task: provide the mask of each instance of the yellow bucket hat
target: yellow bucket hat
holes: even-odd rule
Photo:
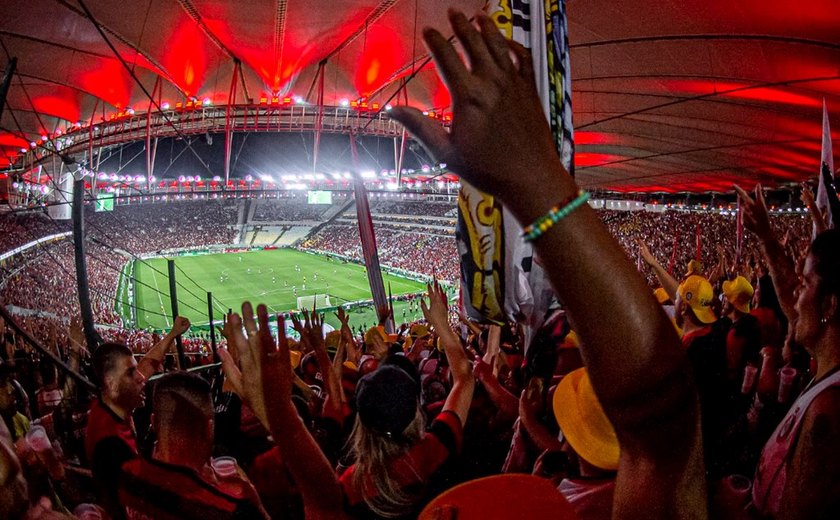
[[[620,451],[618,440],[613,427],[603,410],[594,392],[586,368],[581,368],[567,374],[556,387],[553,400],[553,409],[556,420],[565,437],[575,452],[590,464],[606,470],[617,470]]]

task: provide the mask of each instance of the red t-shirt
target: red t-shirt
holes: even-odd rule
[[[136,436],[131,415],[125,421],[106,405],[97,399],[91,404],[85,436],[85,450],[102,505],[115,518],[123,518],[123,513],[119,508],[117,496],[117,485],[122,465],[138,456]]]
[[[155,460],[138,458],[127,463],[123,467],[119,489],[119,498],[128,520],[212,520],[259,519],[266,518],[259,503],[247,493],[236,493],[205,481],[192,469]]]
[[[432,475],[441,468],[450,457],[460,452],[463,439],[463,426],[457,414],[449,410],[439,414],[433,422],[429,430],[419,442],[408,450],[403,456],[392,462],[389,472],[391,478],[397,482],[403,489],[410,490],[424,487]],[[364,493],[372,493],[376,491],[371,489],[361,490],[353,481],[356,464],[346,469],[340,477],[341,485],[346,507],[350,512],[361,509],[365,510]]]

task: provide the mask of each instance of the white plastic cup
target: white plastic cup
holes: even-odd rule
[[[226,456],[215,458],[211,460],[211,467],[219,478],[228,478],[237,474],[237,463],[235,458]]]
[[[754,388],[758,375],[758,368],[751,365],[747,365],[744,370],[744,378],[742,384],[741,393],[745,395],[750,394]]]
[[[780,372],[780,381],[777,399],[779,403],[783,404],[789,401],[792,388],[798,373],[796,369],[791,367],[783,367]]]
[[[51,443],[44,427],[39,425],[34,425],[26,435],[26,441],[31,449],[36,452],[42,453],[52,448]]]
[[[26,435],[25,438],[28,445],[45,466],[51,478],[58,479],[63,478],[64,470],[44,427],[35,424]]]

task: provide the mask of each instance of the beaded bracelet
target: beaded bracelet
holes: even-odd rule
[[[530,242],[538,238],[554,225],[584,204],[589,200],[590,195],[587,191],[580,190],[575,198],[567,202],[564,202],[550,209],[546,215],[540,217],[524,229],[522,235],[525,241]]]

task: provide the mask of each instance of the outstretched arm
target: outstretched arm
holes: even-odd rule
[[[172,328],[168,334],[145,354],[138,364],[138,370],[147,378],[154,374],[159,366],[162,364],[165,356],[172,346],[176,338],[190,329],[190,320],[181,316],[176,316]]]
[[[665,290],[672,302],[676,302],[678,289],[679,284],[675,278],[663,268],[650,251],[646,244],[640,239],[636,239],[639,246],[641,255],[646,264],[652,268],[660,283]]]
[[[789,256],[771,228],[761,185],[757,184],[752,196],[738,186],[733,186],[742,199],[742,206],[744,226],[756,235],[759,240],[763,255],[768,267],[781,308],[784,313],[791,322],[797,315],[795,308],[796,299],[795,292],[798,286],[798,279],[793,261]]]
[[[706,516],[706,491],[699,424],[699,405],[689,366],[673,327],[634,267],[593,210],[585,204],[546,231],[535,243],[554,287],[566,307],[582,342],[581,348],[595,390],[618,435],[622,448],[614,514],[621,518],[663,517],[678,518],[701,518]],[[418,111],[401,106],[390,113],[424,143],[434,157],[471,184],[499,198],[522,225],[532,223],[556,205],[577,196],[578,187],[562,166],[536,91],[530,57],[522,46],[507,43],[487,16],[477,15],[478,32],[461,12],[450,11],[450,22],[469,59],[469,70],[447,40],[437,30],[424,29],[424,39],[453,98],[453,124],[449,133]],[[505,146],[499,146],[500,129],[504,129]],[[609,309],[610,323],[604,323],[605,309]]]
[[[807,184],[803,183],[801,185],[801,190],[800,199],[809,211],[814,227],[816,234],[819,234],[826,230],[827,226],[823,214],[817,206],[814,196],[810,188]]]
[[[267,308],[263,305],[258,306],[256,320],[250,302],[244,302],[242,308],[242,319],[234,313],[230,318],[235,330],[240,331],[234,342],[242,367],[244,396],[254,410],[260,409],[265,411],[271,434],[281,452],[283,460],[291,473],[301,493],[307,519],[345,519],[340,487],[335,472],[300,418],[291,400],[292,370],[288,347],[285,336],[280,334],[276,342],[269,329]],[[278,316],[278,331],[285,331],[282,317]],[[243,324],[247,334],[247,339],[241,332]]]
[[[443,411],[452,411],[458,415],[462,424],[465,424],[472,399],[475,381],[472,371],[472,367],[458,338],[449,326],[448,306],[446,295],[436,280],[433,284],[428,285],[428,295],[430,302],[428,306],[425,301],[421,301],[421,308],[426,319],[434,328],[440,338],[454,380],[452,388],[443,406]]]

